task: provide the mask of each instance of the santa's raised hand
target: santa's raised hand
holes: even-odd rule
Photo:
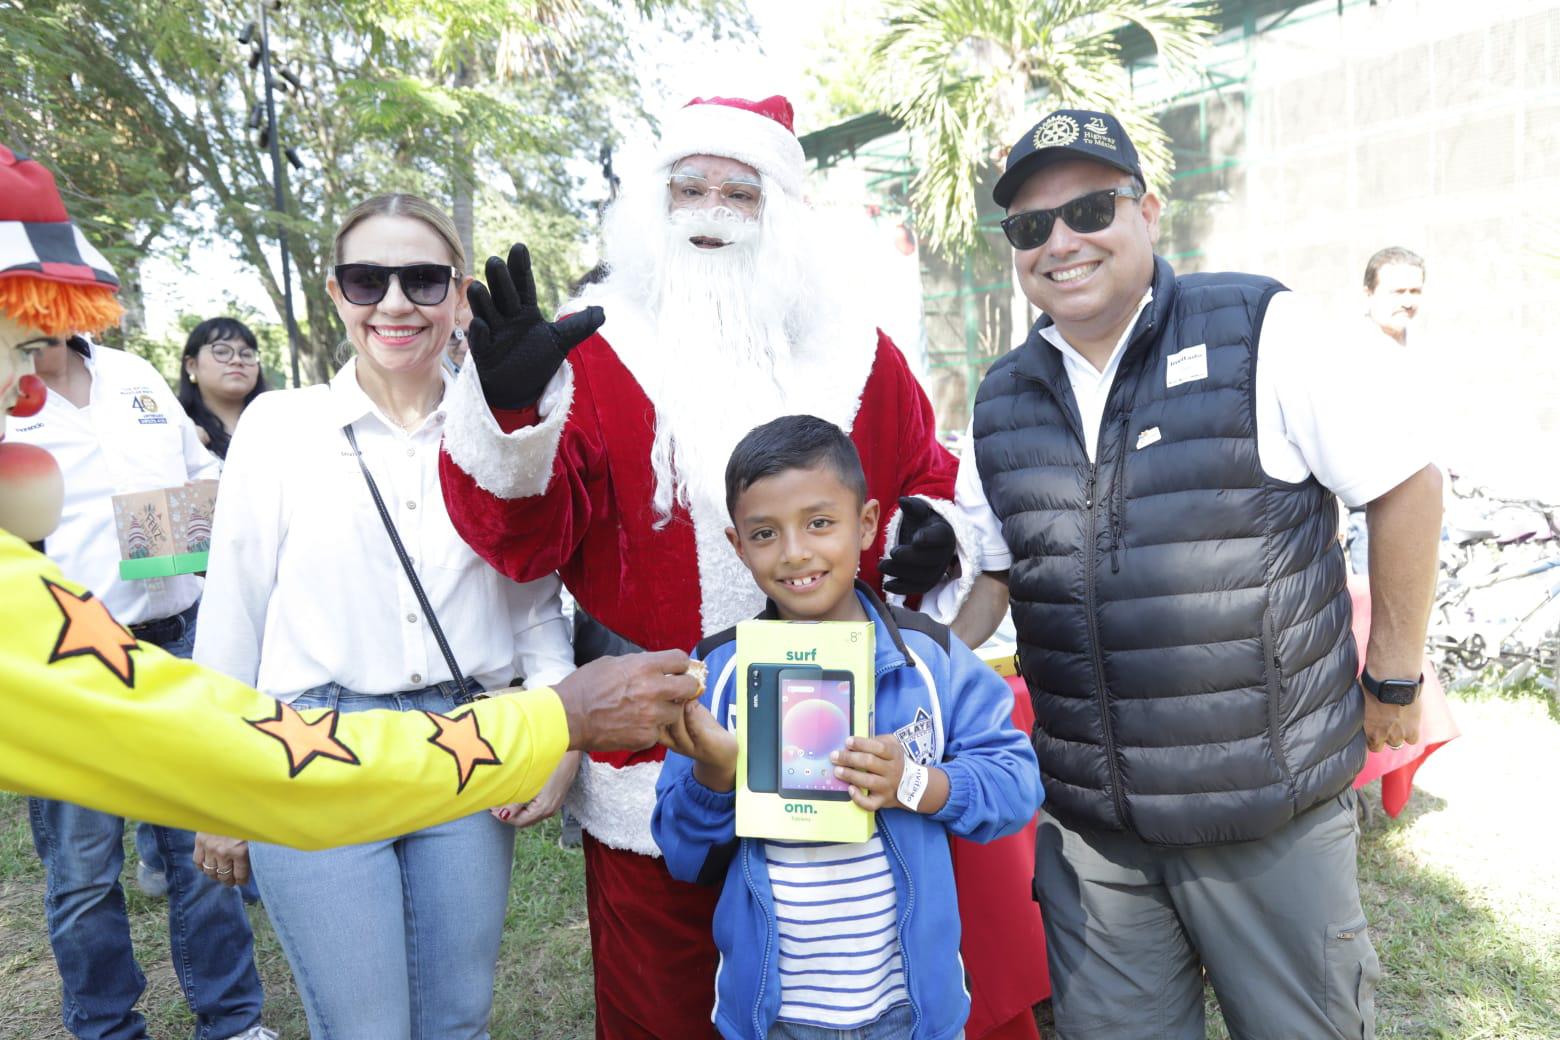
[[[512,246],[507,263],[497,257],[490,257],[485,265],[486,285],[474,281],[467,292],[473,315],[468,331],[470,357],[476,366],[485,399],[493,409],[518,409],[533,406],[572,349],[589,337],[605,322],[603,309],[593,306],[550,323],[546,321],[537,303],[537,295],[528,248],[519,242]]]

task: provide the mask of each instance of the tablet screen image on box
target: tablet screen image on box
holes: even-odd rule
[[[830,800],[849,800],[849,785],[836,777],[830,754],[843,749],[850,734],[853,711],[853,689],[851,672],[810,668],[784,668],[778,672],[779,710],[780,795]]]

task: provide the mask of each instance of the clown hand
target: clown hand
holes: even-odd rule
[[[571,350],[593,334],[605,321],[601,307],[591,307],[553,322],[546,322],[537,303],[537,294],[528,249],[518,242],[511,249],[507,265],[497,257],[489,257],[485,270],[488,286],[474,281],[467,292],[473,315],[468,332],[469,354],[476,365],[484,397],[491,408],[505,410],[526,408],[534,405]]]

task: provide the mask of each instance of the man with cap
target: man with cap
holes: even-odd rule
[[[1038,837],[1036,890],[1043,909],[1057,1028],[1063,1038],[1202,1038],[1204,970],[1235,1038],[1371,1036],[1377,965],[1357,890],[1353,780],[1370,748],[1416,740],[1422,647],[1435,576],[1441,477],[1391,394],[1409,380],[1391,351],[1360,359],[1357,337],[1270,278],[1236,273],[1177,275],[1155,252],[1162,203],[1146,188],[1133,143],[1109,113],[1066,110],[1047,115],[1014,146],[994,191],[1024,294],[1043,312],[1024,343],[991,367],[973,408],[973,448],[960,463],[959,502],[983,536],[982,577],[961,618],[978,635],[994,626],[1009,598],[1037,721],[1034,739],[1048,798]],[[1371,528],[1372,626],[1359,682],[1335,499],[1367,506]]]
[[[576,651],[583,658],[618,645],[686,647],[762,610],[763,597],[726,540],[725,465],[735,443],[753,427],[783,414],[806,411],[848,430],[862,457],[870,496],[890,506],[911,540],[928,517],[948,516],[946,551],[955,552],[954,462],[936,440],[932,409],[897,347],[876,327],[831,244],[837,239],[803,201],[804,156],[784,97],[697,99],[669,116],[649,168],[628,176],[604,223],[605,279],[585,287],[556,325],[543,321],[523,246],[487,266],[488,290],[473,287],[470,359],[451,393],[441,475],[452,521],[476,551],[517,581],[558,570],[578,603]],[[672,880],[651,837],[650,820],[664,748],[632,754],[592,756],[583,763],[569,805],[582,824],[597,997],[597,1037],[710,1037],[716,955],[709,929],[717,889]],[[884,534],[862,562],[861,578],[876,587]]]

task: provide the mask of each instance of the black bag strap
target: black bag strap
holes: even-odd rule
[[[436,615],[428,599],[375,482],[366,466],[350,423],[343,427],[343,431],[354,453],[387,533],[454,680],[456,688],[453,698],[457,705],[464,705],[475,699],[445,637]]]

